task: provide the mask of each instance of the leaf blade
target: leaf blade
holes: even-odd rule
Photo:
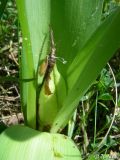
[[[72,87],[70,86],[69,92],[67,97],[64,103],[64,105],[56,117],[56,118],[51,129],[51,132],[56,132],[63,128],[67,123],[73,112],[77,106],[77,103],[78,105],[80,99],[95,79],[104,65],[106,64],[108,60],[119,47],[120,45],[120,35],[120,31],[119,27],[120,23],[120,8],[118,8],[101,26],[91,38],[86,46],[81,50],[79,55],[77,55],[75,59],[71,65],[68,71],[68,85],[72,85]],[[76,64],[76,60],[79,65],[75,69]],[[80,64],[81,60],[85,60],[84,63]],[[86,59],[82,59],[86,56],[84,55],[89,55]],[[92,72],[92,71],[94,67],[94,72]],[[75,82],[72,81],[75,79]],[[95,47],[94,43],[96,43]],[[76,71],[73,70],[76,69]],[[71,75],[69,75],[70,72]]]

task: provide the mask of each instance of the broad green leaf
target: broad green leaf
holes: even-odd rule
[[[22,29],[23,41],[23,50],[21,56],[21,66],[22,64],[21,71],[21,79],[27,80],[25,81],[21,80],[22,86],[22,90],[23,96],[22,94],[22,99],[23,105],[22,103],[23,111],[24,115],[26,115],[25,118],[27,121],[28,125],[35,129],[36,125],[36,93],[35,84],[35,80],[33,80],[31,79],[35,79],[35,74],[33,58],[32,54],[31,43],[30,35],[29,30],[27,18],[27,13],[26,13],[24,1],[20,1],[18,0],[17,3],[19,15],[20,20]],[[30,78],[31,80],[29,80]],[[27,81],[28,80],[30,81]]]
[[[33,128],[36,128],[36,106],[37,102],[36,97],[37,99],[38,95],[36,95],[38,87],[37,80],[37,70],[39,66],[40,60],[39,60],[41,57],[41,62],[46,55],[47,54],[48,42],[49,32],[48,34],[49,29],[50,19],[50,0],[43,0],[45,1],[40,0],[36,1],[32,0],[25,0],[27,1],[21,0],[16,0],[17,4],[18,12],[21,26],[23,39],[23,49],[21,59],[21,80],[22,78],[21,84],[22,96],[21,94],[22,100],[22,105],[23,111],[25,118],[27,124]]]
[[[67,72],[68,94],[67,98],[66,99],[62,108],[56,117],[56,118],[52,127],[51,132],[55,132],[59,130],[60,128],[62,129],[67,123],[69,118],[70,118],[78,104],[80,99],[87,90],[92,83],[105,65],[110,57],[112,56],[119,47],[120,45],[120,27],[119,29],[120,23],[120,8],[118,8],[114,13],[109,16],[104,22],[97,30],[89,40],[82,50],[81,49],[73,61]]]
[[[103,4],[103,0],[73,0],[52,0],[51,3],[51,22],[55,37],[56,48],[57,56],[64,58],[67,62],[65,65],[58,61],[57,62],[58,67],[59,71],[63,74],[65,78],[67,77],[66,72],[69,66],[75,57],[79,50],[83,47],[86,42],[94,32],[99,25],[101,21],[101,17]]]
[[[26,30],[28,32],[30,40],[30,42],[32,53],[34,63],[35,71],[36,72],[38,65],[40,57],[42,61],[43,58],[44,59],[48,51],[47,49],[48,49],[49,32],[50,18],[50,0],[43,0],[45,1],[39,0],[35,0],[37,1],[31,0],[16,0],[18,8],[20,20],[22,30]],[[23,38],[27,39],[26,38],[25,35],[23,33]],[[26,19],[26,23],[25,21]],[[41,57],[42,55],[42,59]]]
[[[21,160],[60,160],[58,159],[65,160],[81,160],[81,156],[79,151],[77,147],[71,139],[64,135],[58,134],[52,134],[44,132],[39,132],[30,128],[23,126],[12,126],[3,132],[0,136],[1,143],[0,144],[0,159],[3,160],[14,160],[12,159]]]

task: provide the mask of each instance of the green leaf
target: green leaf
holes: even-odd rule
[[[27,125],[31,126],[32,128],[36,128],[36,109],[37,99],[38,95],[35,95],[38,93],[37,88],[38,90],[37,77],[37,72],[39,65],[40,61],[42,61],[45,57],[47,53],[48,45],[48,36],[50,16],[50,0],[43,0],[45,1],[40,0],[36,1],[30,0],[23,1],[25,0],[16,0],[17,4],[18,12],[21,26],[23,39],[23,49],[21,59],[21,79],[22,79],[21,83],[21,87],[22,93],[21,91],[22,103],[22,107],[25,119]]]
[[[18,0],[17,3],[19,15],[20,20],[22,29],[23,41],[23,50],[21,56],[21,65],[22,63],[21,72],[21,79],[35,79],[35,74],[33,58],[32,53],[31,42],[29,28],[27,19],[27,15],[25,7],[25,3],[24,1],[20,1]],[[29,81],[21,81],[22,85],[22,94],[23,92],[22,98],[22,102],[23,112],[25,116],[25,121],[27,118],[27,124],[33,128],[36,128],[36,93],[35,84],[35,80],[31,80]],[[22,9],[22,13],[21,11]]]
[[[113,100],[113,97],[108,93],[104,93],[102,94],[97,98],[100,100]]]
[[[101,22],[101,17],[103,4],[103,0],[85,0],[87,1],[81,0],[74,0],[76,1],[70,0],[59,0],[61,1],[56,0],[52,0],[51,3],[51,22],[55,37],[56,48],[57,56],[64,58],[67,62],[65,65],[57,61],[58,68],[60,72],[64,77],[65,78],[67,77],[66,73],[68,68],[78,52],[85,44],[86,42],[94,32]]]
[[[89,40],[82,50],[80,50],[75,58],[72,63],[67,72],[68,94],[67,98],[66,99],[62,108],[56,117],[56,118],[52,127],[51,132],[57,132],[60,128],[62,129],[67,123],[69,119],[72,115],[79,102],[80,99],[98,75],[103,67],[104,67],[108,60],[115,52],[119,47],[120,45],[120,28],[119,30],[120,22],[120,8],[118,8],[114,13],[109,16],[97,30]]]
[[[55,159],[68,160],[81,160],[81,156],[79,151],[77,147],[72,140],[67,137],[67,136],[59,134],[52,134],[44,132],[41,132],[41,133],[37,131],[27,127],[18,125],[19,126],[13,126],[4,131],[0,136],[0,142],[1,140],[0,147],[0,159],[3,160],[11,160],[15,159],[20,160],[26,159],[24,160],[51,160]]]
[[[48,51],[49,30],[50,20],[50,0],[43,0],[45,1],[39,0],[35,0],[37,1],[31,0],[16,0],[19,13],[20,21],[22,29],[22,31],[26,30],[27,34],[29,35],[31,48],[32,52],[33,59],[34,63],[35,72],[36,72],[38,67],[39,59],[42,61],[45,58]],[[23,38],[27,39],[26,38],[26,35],[23,34]],[[21,11],[24,11],[22,14]],[[45,38],[46,36],[46,40]]]

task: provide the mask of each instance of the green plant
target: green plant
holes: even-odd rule
[[[113,135],[119,133],[119,130],[114,122],[116,119],[115,115],[117,115],[117,89],[117,85],[114,74],[109,64],[107,67],[103,69],[100,75],[97,79],[84,97],[83,97],[78,109],[79,110],[80,118],[79,127],[80,129],[78,133],[74,133],[76,134],[74,135],[82,133],[83,135],[83,143],[83,149],[84,153],[90,153],[89,155],[91,158],[91,150],[93,151],[92,155],[93,155],[99,151],[99,155],[101,153],[109,153],[109,149],[115,149],[115,145],[117,149],[117,144],[119,144],[120,143],[111,137],[115,137],[111,135]],[[108,71],[108,67],[109,65],[109,69]],[[111,91],[116,90],[113,92]]]
[[[73,149],[73,144],[70,139],[66,143],[69,147],[70,151],[62,152],[58,147],[56,141],[49,141],[53,149],[49,153],[45,146],[46,141],[41,142],[42,136],[41,132],[48,131],[50,139],[56,135],[58,142],[62,141],[58,134],[65,127],[72,116],[74,111],[76,108],[79,101],[97,76],[106,63],[118,48],[120,44],[120,31],[119,27],[120,23],[120,8],[118,7],[111,11],[110,15],[105,17],[103,21],[102,20],[103,1],[95,0],[85,2],[82,0],[72,1],[64,0],[60,1],[54,0],[44,0],[46,1],[38,0],[35,1],[31,0],[16,0],[17,4],[23,39],[23,49],[21,55],[21,93],[22,107],[25,120],[25,124],[33,129],[19,126],[10,128],[1,134],[0,138],[5,140],[0,147],[1,158],[6,160],[6,155],[4,155],[4,150],[6,149],[7,143],[11,144],[11,151],[17,144],[19,150],[19,143],[17,142],[24,138],[24,133],[28,140],[21,146],[25,146],[29,150],[30,146],[29,143],[38,143],[40,151],[42,148],[40,143],[44,144],[45,156],[44,153],[41,159],[46,159],[46,155],[51,159],[55,158],[68,159],[81,159],[80,154],[75,146],[74,152]],[[22,151],[17,155],[19,159],[26,153],[26,159],[29,159],[29,153]],[[22,138],[14,138],[16,130],[18,130]],[[48,61],[52,55],[55,61],[55,63],[51,66],[52,61]],[[57,148],[57,156],[55,156],[54,151],[55,145]],[[37,133],[39,138],[33,141]],[[48,133],[44,133],[47,140]],[[40,130],[40,133],[34,130],[32,129]],[[65,142],[61,143],[64,147]],[[38,154],[37,150],[34,155]],[[8,159],[12,159],[11,155]],[[47,69],[47,72],[43,71]],[[31,157],[34,159],[37,157]]]
[[[112,158],[107,154],[105,154],[100,156],[98,155],[93,155],[89,158],[86,160],[113,160],[113,158]]]

